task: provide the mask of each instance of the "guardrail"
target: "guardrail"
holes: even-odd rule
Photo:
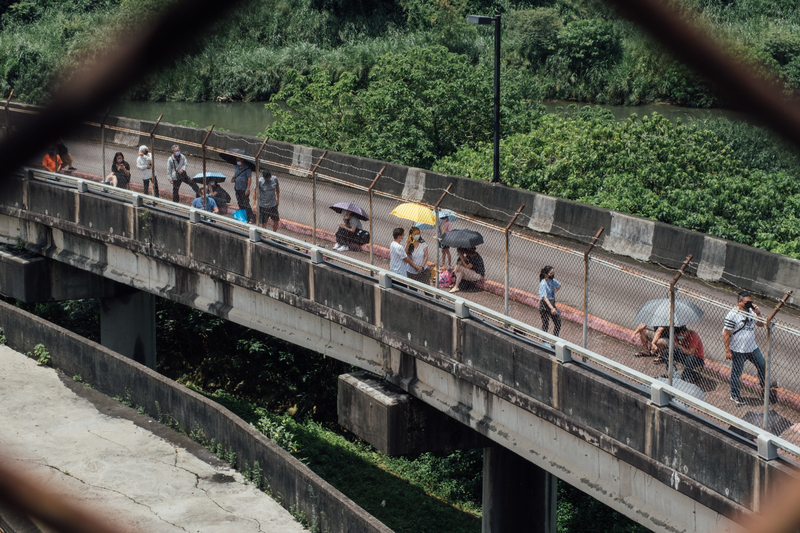
[[[211,223],[257,242],[268,240],[309,255],[311,262],[344,265],[358,271],[367,272],[382,288],[391,289],[396,284],[408,288],[410,295],[434,300],[452,307],[458,317],[480,319],[526,341],[537,340],[542,348],[553,352],[556,359],[563,364],[593,365],[604,370],[610,379],[631,383],[639,387],[643,394],[649,394],[651,403],[660,407],[671,406],[711,422],[718,421],[721,429],[728,430],[722,424],[754,435],[759,456],[768,461],[778,457],[778,448],[800,458],[800,447],[795,445],[668,384],[576,344],[567,341],[503,314],[473,302],[469,302],[448,292],[334,251],[321,248],[300,240],[227,217],[166,200],[86,180],[26,167],[27,178],[74,187],[80,192],[94,193],[124,201],[136,207],[150,206],[187,218],[190,223]]]

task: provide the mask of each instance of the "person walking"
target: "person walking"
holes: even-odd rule
[[[540,271],[539,297],[540,301],[539,308],[543,331],[548,332],[551,318],[554,325],[553,335],[559,336],[561,328],[561,320],[560,313],[555,305],[555,293],[561,288],[561,284],[555,278],[554,267],[547,265]]]
[[[149,194],[150,182],[152,175],[152,158],[147,145],[140,146],[139,155],[136,163],[137,167],[142,173],[143,192],[146,196]]]
[[[254,194],[253,203],[253,208],[258,212],[258,222],[262,228],[266,228],[266,224],[270,218],[273,222],[273,231],[277,232],[279,227],[280,219],[278,208],[280,200],[280,188],[277,178],[271,174],[272,173],[266,168],[258,179]],[[237,191],[237,201],[239,197]]]
[[[743,291],[738,294],[736,307],[729,311],[724,320],[723,337],[726,359],[732,361],[732,367],[730,381],[730,400],[738,405],[745,405],[740,393],[740,379],[746,361],[750,361],[756,368],[760,384],[763,391],[765,384],[765,360],[755,340],[755,326],[764,327],[764,323],[757,322],[756,318],[762,316],[759,307],[752,302],[751,296],[748,291]]]
[[[234,166],[234,189],[238,205],[238,209],[245,209],[247,220],[251,224],[255,222],[255,216],[251,208],[249,200],[252,178],[252,171],[249,165],[244,163],[242,159],[237,156]]]
[[[181,154],[179,146],[176,144],[172,146],[172,155],[168,160],[168,165],[167,170],[169,179],[173,186],[173,192],[172,201],[179,204],[179,190],[182,183],[188,184],[192,189],[198,198],[201,194],[199,188],[187,174],[188,162],[185,156]]]

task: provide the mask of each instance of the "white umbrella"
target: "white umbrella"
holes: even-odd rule
[[[668,326],[670,322],[670,302],[669,297],[647,301],[638,312],[635,318],[634,322],[656,327]],[[704,312],[695,304],[686,300],[676,298],[675,303],[675,313],[674,324],[676,327],[698,322],[703,318]]]

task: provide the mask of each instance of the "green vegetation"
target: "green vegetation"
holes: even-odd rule
[[[33,352],[27,352],[26,355],[27,357],[32,358],[36,360],[39,366],[50,366],[52,361],[51,359],[51,355],[46,349],[42,343],[35,345]]]
[[[493,60],[493,28],[467,25],[465,15],[502,13],[504,24],[503,50],[504,77],[520,77],[538,98],[635,105],[656,100],[692,106],[715,106],[721,103],[702,81],[671,58],[669,54],[604,5],[592,0],[387,0],[253,0],[219,22],[185,57],[177,58],[168,69],[150,75],[128,93],[131,98],[157,100],[267,100],[293,80],[295,71],[308,76],[316,66],[331,73],[334,83],[346,72],[363,89],[373,70],[387,54],[401,55],[416,47],[442,46],[466,60],[475,70],[490,68]],[[79,0],[75,2],[2,0],[8,6],[0,21],[0,94],[14,88],[18,99],[30,102],[45,102],[51,91],[70,80],[53,76],[67,67],[88,59],[117,41],[121,29],[134,29],[172,0]],[[762,0],[682,0],[685,12],[708,26],[707,33],[718,33],[740,59],[761,63],[764,71],[776,74],[790,87],[800,87],[800,15],[793,0],[766,2]]]
[[[658,115],[639,119],[634,115],[626,123],[619,123],[606,111],[585,107],[578,113],[567,117],[545,116],[533,132],[506,137],[501,144],[501,177],[507,184],[645,217],[800,258],[800,185],[795,178],[800,168],[797,158],[779,144],[768,145],[764,131],[761,138],[752,128],[723,122],[674,124]],[[452,174],[482,178],[491,175],[491,145],[484,143],[476,149],[467,148],[437,162],[433,169]]]

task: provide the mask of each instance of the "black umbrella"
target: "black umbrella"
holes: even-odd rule
[[[769,410],[767,422],[766,430],[776,436],[780,436],[785,431],[792,426],[792,422],[778,413],[774,410]],[[757,411],[748,411],[741,419],[759,428],[763,427],[763,410]],[[755,436],[737,428],[731,426],[730,430],[752,440],[755,439]]]
[[[456,248],[473,248],[483,243],[484,240],[481,234],[473,230],[461,229],[455,229],[444,234],[441,239],[441,245]]]
[[[340,202],[331,206],[330,205],[330,209],[340,214],[345,210],[351,212],[353,216],[363,221],[368,221],[369,219],[366,213],[358,206],[352,203],[348,202]]]
[[[225,161],[232,164],[236,165],[236,159],[241,156],[252,157],[245,150],[234,148],[227,151],[240,155],[235,155],[227,153],[219,153],[219,156]],[[244,158],[242,158],[244,164],[248,165],[252,169],[250,170],[255,170],[255,162]]]

